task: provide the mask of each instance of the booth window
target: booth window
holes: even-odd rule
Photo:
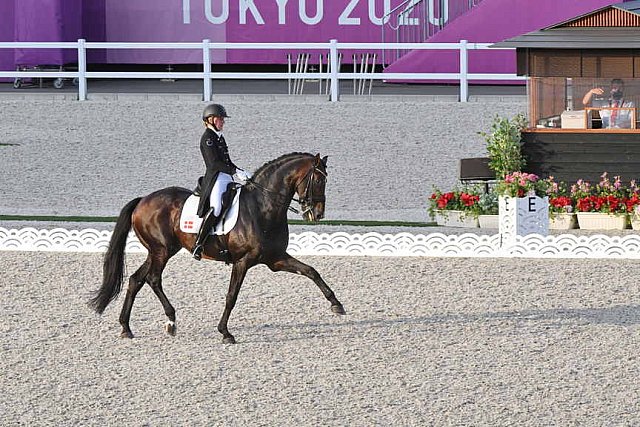
[[[535,128],[596,129],[638,129],[637,107],[640,101],[640,78],[622,78],[623,86],[623,96],[615,100],[612,91],[612,78],[568,77],[532,77],[528,80],[527,87],[530,102],[529,117],[530,127]],[[596,88],[602,88],[602,94],[593,92],[587,104],[583,102],[586,93]],[[604,65],[608,67],[615,63],[613,56],[610,62]]]

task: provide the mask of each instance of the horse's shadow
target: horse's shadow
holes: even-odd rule
[[[537,322],[546,327],[555,328],[562,328],[572,325],[576,326],[596,325],[631,326],[640,324],[640,305],[621,305],[603,308],[563,308],[543,310],[533,310],[475,313],[463,314],[447,314],[430,316],[385,318],[350,320],[343,318],[335,322],[287,324],[268,324],[244,330],[253,337],[243,341],[249,343],[294,341],[339,335],[348,335],[360,336],[366,330],[376,329],[389,330],[399,327],[411,328],[412,333],[423,334],[433,332],[429,325],[456,324],[467,326],[475,324],[488,323],[503,321],[512,322]]]

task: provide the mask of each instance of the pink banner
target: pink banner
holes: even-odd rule
[[[110,0],[104,13],[106,41],[198,41],[209,39],[213,42],[328,42],[332,37],[342,42],[381,42],[382,16],[403,0],[182,0],[159,0],[152,2],[145,0]],[[169,52],[165,51],[109,51],[107,60],[113,63],[150,63],[175,62],[196,63],[201,61],[202,51]],[[217,63],[287,63],[286,52],[270,50],[229,50],[225,51],[212,51],[212,62]]]
[[[383,25],[383,17],[404,0],[92,0],[1,0],[0,5],[0,35],[3,41],[74,41],[79,38],[99,42],[201,42],[204,38],[216,42],[302,43],[307,42],[328,42],[331,38],[343,42],[381,42],[383,28],[387,31],[385,41],[395,40],[388,25]],[[435,24],[445,27],[431,41],[449,41],[494,42],[612,3],[616,0],[542,0],[536,1],[512,0],[426,0],[406,3],[401,9],[405,12],[401,29],[414,31],[421,29],[429,33]],[[134,50],[92,50],[88,52],[88,63],[173,64],[201,64],[203,55],[201,48],[187,50],[138,49]],[[0,63],[3,69],[14,69],[15,65],[60,64],[77,61],[75,51],[19,49],[13,54],[0,50]],[[389,71],[450,71],[456,62],[457,53],[415,51],[401,58]],[[283,64],[287,62],[287,50],[212,50],[211,57],[214,64]],[[513,53],[497,52],[487,60],[477,61],[475,52],[470,55],[470,71],[475,72],[489,72],[513,69]],[[312,54],[310,63],[317,63],[319,54],[329,51],[303,49]],[[343,52],[343,63],[351,63],[350,52]],[[423,13],[428,5],[428,15]],[[393,16],[398,19],[399,10]]]

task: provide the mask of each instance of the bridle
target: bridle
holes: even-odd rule
[[[297,189],[304,180],[305,182],[304,196],[299,198],[294,197],[291,199],[300,205],[301,211],[291,206],[287,206],[288,210],[297,214],[306,215],[308,212],[311,216],[312,220],[314,220],[315,215],[312,210],[315,203],[321,202],[325,202],[326,198],[324,194],[314,196],[314,176],[316,172],[320,173],[322,176],[324,181],[326,182],[327,176],[326,172],[322,171],[315,163],[303,178],[296,183],[295,188]],[[265,193],[267,193],[282,197],[287,197],[284,194],[267,188],[257,183],[251,178],[247,181]],[[287,204],[275,199],[275,202],[282,206]]]
[[[291,198],[300,205],[302,212],[295,212],[298,211],[289,207],[289,209],[296,213],[304,215],[310,212],[311,220],[315,220],[315,215],[312,210],[315,203],[321,202],[325,203],[326,199],[325,194],[319,195],[314,197],[314,178],[315,172],[319,172],[326,184],[327,174],[321,170],[314,164],[313,168],[309,170],[307,174],[301,181],[307,180],[306,181],[304,193],[304,197],[300,198],[301,199]],[[299,184],[295,186],[297,188]]]

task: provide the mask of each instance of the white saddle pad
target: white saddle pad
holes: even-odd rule
[[[197,216],[197,209],[200,199],[198,196],[190,195],[186,201],[183,207],[180,218],[180,229],[182,232],[194,234],[198,232],[203,219]],[[228,210],[223,220],[219,221],[215,228],[209,234],[222,235],[226,234],[233,229],[237,221],[239,209],[239,197],[242,189],[238,189],[231,206]]]

